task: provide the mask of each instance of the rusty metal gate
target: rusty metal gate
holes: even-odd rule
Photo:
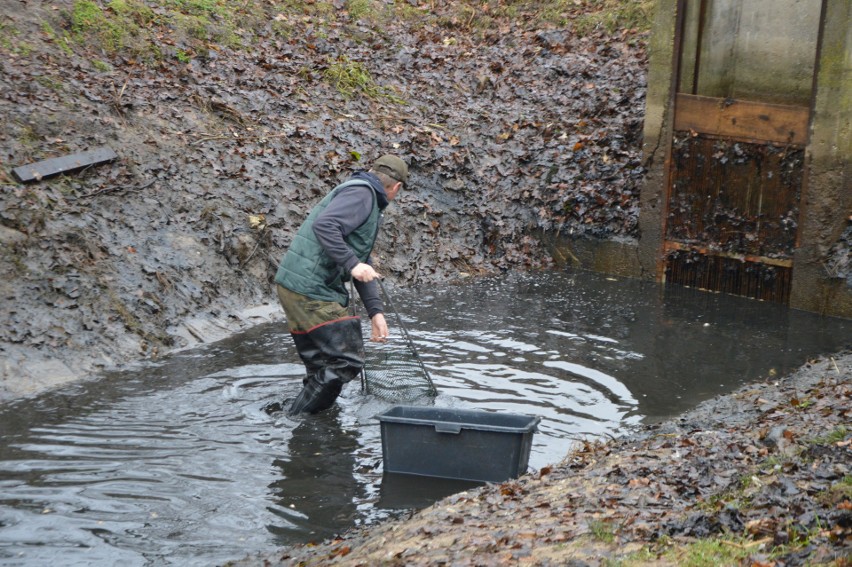
[[[665,282],[784,303],[789,301],[802,195],[805,184],[805,154],[810,116],[812,82],[804,85],[802,61],[810,58],[810,76],[812,81],[821,19],[820,3],[812,3],[818,11],[803,17],[816,28],[805,32],[807,45],[794,56],[799,60],[795,78],[768,76],[747,77],[756,69],[737,69],[748,66],[749,51],[762,48],[737,37],[756,33],[752,27],[763,25],[763,36],[773,37],[772,25],[779,25],[776,2],[750,0],[752,13],[744,14],[743,3],[738,0],[683,0],[679,3],[677,84],[674,102],[673,134],[668,155],[667,205],[664,220],[663,260],[660,269]],[[783,73],[784,62],[775,62],[776,69],[766,69],[771,73]],[[761,20],[761,9],[771,13]],[[786,90],[772,86],[778,81]]]

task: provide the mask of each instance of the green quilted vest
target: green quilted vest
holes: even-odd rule
[[[313,209],[295,236],[276,273],[275,282],[288,289],[317,300],[337,302],[345,307],[349,301],[349,295],[344,284],[351,279],[351,275],[338,265],[325,253],[313,232],[313,224],[316,218],[327,206],[340,190],[355,185],[362,185],[370,187],[372,196],[372,210],[366,221],[344,239],[361,262],[366,262],[373,248],[379,228],[380,212],[375,191],[365,180],[350,180],[336,187]]]

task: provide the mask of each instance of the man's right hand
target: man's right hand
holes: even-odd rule
[[[362,282],[367,283],[381,277],[369,264],[363,263],[358,263],[351,271],[351,276],[355,279]]]

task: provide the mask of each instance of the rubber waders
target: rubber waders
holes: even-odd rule
[[[353,317],[337,320],[318,326],[306,333],[293,334],[295,344],[300,356],[305,364],[307,372],[303,387],[287,412],[291,415],[302,413],[316,413],[331,407],[340,394],[344,384],[356,378],[360,373],[364,365],[364,348],[360,318]]]

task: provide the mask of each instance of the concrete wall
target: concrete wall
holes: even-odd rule
[[[687,2],[685,41],[683,47],[683,71],[681,75],[681,92],[721,98],[731,98],[781,104],[810,105],[821,4],[814,0],[752,0],[748,2],[732,2],[728,0],[707,0],[706,21],[701,45],[697,45],[699,14],[699,1]],[[697,86],[693,84],[696,53],[700,49],[700,62]],[[771,10],[765,9],[771,2]]]
[[[649,62],[643,144],[644,164],[647,171],[645,183],[641,191],[639,221],[640,235],[638,257],[639,263],[638,272],[642,277],[650,279],[657,277],[658,265],[661,259],[663,220],[666,204],[666,160],[672,132],[672,102],[675,86],[674,67],[677,0],[658,0],[656,15],[649,43]]]

